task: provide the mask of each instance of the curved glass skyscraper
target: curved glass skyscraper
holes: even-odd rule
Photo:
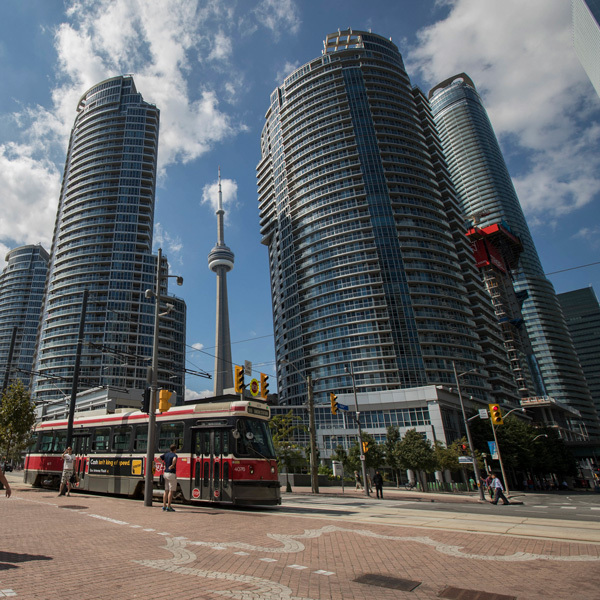
[[[156,256],[151,255],[159,126],[159,109],[143,100],[130,76],[118,76],[93,86],[81,97],[69,144],[52,244],[50,265],[35,365],[36,374],[33,390],[36,401],[60,398],[71,385],[77,348],[83,289],[89,291],[79,380],[81,389],[106,385],[142,389],[146,387],[148,360],[152,352],[154,325],[153,300],[145,298],[145,291],[155,289]],[[173,297],[168,300],[176,309],[162,319],[159,340],[160,379],[168,389],[183,394],[183,377],[185,333],[185,303]]]
[[[429,93],[431,108],[442,143],[448,166],[466,217],[478,219],[478,226],[482,228],[495,223],[503,223],[521,240],[523,247],[517,267],[513,272],[516,292],[525,296],[522,313],[539,370],[532,364],[532,374],[538,373],[537,390],[539,395],[548,395],[579,410],[591,435],[600,436],[600,424],[557,298],[552,284],[545,276],[529,229],[489,118],[471,79],[464,73],[450,78],[434,87]]]
[[[474,370],[461,381],[472,395],[487,399],[501,387],[500,380],[492,385],[488,367],[505,372],[507,397],[515,388],[503,350],[499,330],[489,305],[489,320],[479,326],[471,301],[486,296],[480,280],[478,290],[469,289],[473,282],[461,270],[462,259],[475,274],[474,258],[457,246],[448,211],[459,214],[455,198],[442,187],[451,183],[439,174],[445,167],[434,151],[429,108],[412,88],[397,47],[386,38],[366,32],[347,30],[328,35],[322,55],[293,72],[272,94],[261,139],[262,159],[257,168],[262,241],[268,246],[280,399],[287,404],[302,404],[307,394],[299,372],[313,376],[316,401],[328,401],[328,393],[352,391],[352,381],[346,365],[353,363],[357,390],[366,393],[438,383],[453,384],[453,360],[459,372]],[[484,337],[497,343],[499,354],[487,361],[481,343]]]
[[[49,255],[41,245],[29,245],[16,248],[6,254],[6,266],[0,275],[0,386],[20,379],[26,388],[29,387],[30,375],[33,364],[36,339],[43,299],[44,289],[48,269]]]

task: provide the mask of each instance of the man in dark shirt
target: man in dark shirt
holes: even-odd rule
[[[177,456],[176,452],[177,446],[174,444],[170,446],[170,451],[163,454],[160,458],[164,465],[164,474],[165,488],[163,498],[163,511],[175,512],[171,505],[174,492],[177,490],[177,479],[176,472]]]
[[[376,489],[377,497],[378,498],[383,499],[383,480],[382,476],[379,471],[376,471],[376,472],[373,478],[373,483]]]

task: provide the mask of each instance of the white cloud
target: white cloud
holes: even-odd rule
[[[258,21],[263,25],[272,31],[276,39],[280,39],[281,35],[296,34],[299,30],[301,22],[296,4],[293,0],[262,0],[255,9],[255,13]]]
[[[185,400],[190,400],[202,398],[206,398],[214,396],[214,390],[205,390],[198,392],[186,387],[185,394]]]
[[[198,342],[193,344],[192,343],[192,348],[193,348],[198,351],[201,351],[205,347],[204,344]]]
[[[157,104],[161,111],[159,159],[159,176],[164,178],[166,167],[174,163],[186,163],[204,154],[215,144],[248,129],[220,109],[220,93],[227,101],[234,96],[239,80],[234,74],[220,73],[218,89],[207,86],[207,68],[231,57],[231,41],[221,26],[231,26],[231,9],[214,0],[206,3],[183,0],[73,0],[68,6],[65,20],[54,32],[57,83],[51,91],[52,106],[27,106],[10,116],[18,128],[19,140],[0,147],[0,215],[0,241],[5,247],[40,242],[48,248],[50,244],[69,134],[75,117],[78,100],[89,87],[109,77],[133,72],[137,86],[146,101]],[[173,254],[181,250],[179,241],[163,232]],[[210,41],[206,31],[218,31]],[[200,81],[195,88],[190,81]]]
[[[161,223],[156,223],[154,227],[153,242],[154,248],[162,248],[170,263],[174,263],[181,264],[181,256],[183,249],[183,245],[179,236],[171,234],[163,229]]]
[[[281,84],[285,79],[288,76],[300,66],[300,62],[296,61],[297,62],[287,62],[283,65],[281,69],[279,69],[276,75],[275,80],[277,85],[281,85]]]
[[[571,237],[574,239],[580,239],[585,241],[589,243],[592,247],[596,248],[600,247],[600,225],[596,225],[591,227],[583,227],[576,233]]]
[[[514,183],[527,216],[543,221],[572,211],[590,202],[599,189],[595,178],[600,166],[597,126],[587,131],[582,119],[598,101],[572,49],[570,3],[559,0],[502,0],[448,0],[443,3],[449,11],[447,17],[418,32],[418,44],[407,53],[407,69],[411,75],[416,72],[432,86],[457,73],[466,72],[473,80],[481,95],[497,135],[512,160],[524,152],[526,160],[517,165],[519,172]]]
[[[225,218],[227,218],[227,207],[235,206],[237,199],[237,191],[238,187],[235,180],[227,179],[221,179],[222,199],[223,207],[225,211]],[[208,204],[216,212],[218,205],[218,181],[213,183],[205,185],[202,192],[201,204]]]

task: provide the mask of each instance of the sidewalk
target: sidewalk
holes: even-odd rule
[[[225,597],[246,600],[341,600],[394,599],[433,600],[440,598],[483,598],[529,600],[572,597],[584,600],[597,599],[600,586],[600,544],[490,533],[416,524],[425,511],[402,509],[402,499],[414,501],[413,492],[397,491],[393,503],[362,502],[346,506],[357,515],[372,515],[368,522],[323,506],[317,518],[301,508],[285,513],[285,501],[303,493],[285,494],[283,508],[239,510],[207,505],[178,505],[174,513],[162,512],[159,502],[146,508],[141,501],[75,492],[71,497],[57,497],[56,491],[34,489],[23,484],[19,473],[8,474],[14,493],[8,500],[0,491],[0,598],[13,597],[17,600],[130,600],[144,598],[155,600],[221,600]],[[348,496],[358,500],[361,494],[352,489]],[[414,523],[403,518],[412,511]]]

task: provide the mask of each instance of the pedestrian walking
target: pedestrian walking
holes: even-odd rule
[[[362,490],[363,488],[362,484],[358,471],[355,470],[354,472],[355,482],[355,489],[358,490]]]
[[[376,497],[379,499],[383,499],[383,478],[379,471],[377,470],[373,478],[373,482],[376,490]]]
[[[178,458],[176,452],[177,448],[176,444],[172,444],[169,451],[160,456],[160,460],[164,463],[164,474],[165,488],[163,498],[163,511],[175,512],[171,505],[172,503],[173,496],[177,489],[177,482],[176,467]]]
[[[11,495],[11,488],[2,470],[0,470],[0,483],[4,486],[6,498],[9,498]]]
[[[496,475],[492,474],[492,478],[491,486],[494,491],[494,498],[491,503],[497,505],[499,500],[501,500],[504,505],[510,504],[508,500],[504,495],[503,491],[504,489],[502,484],[500,480]]]
[[[72,448],[67,446],[67,449],[63,452],[62,456],[63,464],[63,469],[61,482],[58,496],[63,495],[65,486],[66,486],[67,490],[66,496],[70,496],[71,486],[71,478],[74,473],[74,463],[75,457],[72,452]]]
[[[485,488],[487,489],[491,499],[493,500],[494,492],[493,488],[492,487],[492,482],[493,478],[491,474],[487,474],[489,475],[485,478],[481,477],[480,478]]]

